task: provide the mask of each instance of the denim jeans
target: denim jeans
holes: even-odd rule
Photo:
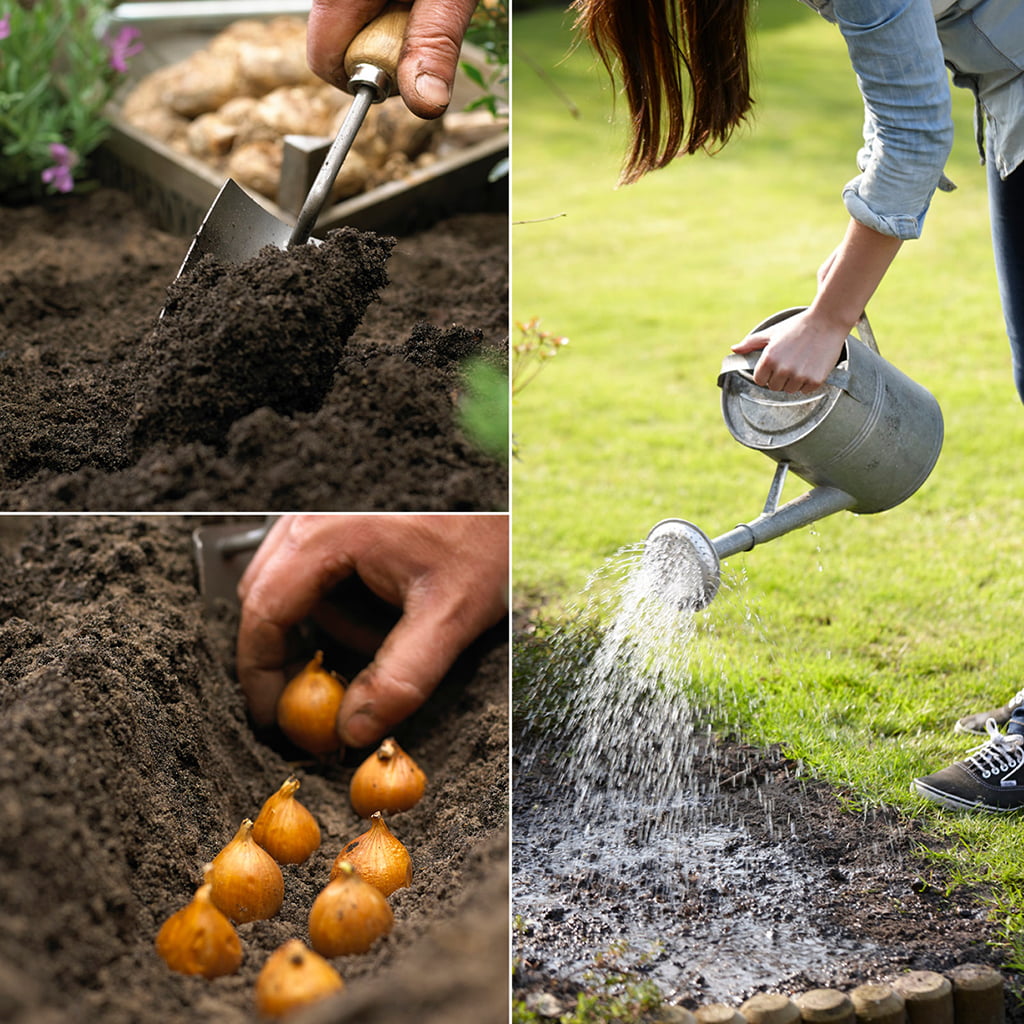
[[[990,159],[987,164],[989,199],[993,244],[1000,297],[1012,354],[1014,379],[1018,393],[1024,402],[1024,165],[1020,166],[1003,181],[1000,177],[995,161]]]

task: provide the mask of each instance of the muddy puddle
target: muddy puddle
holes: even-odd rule
[[[685,831],[648,824],[656,809],[636,808],[624,821],[617,808],[583,823],[558,801],[557,793],[541,779],[517,785],[513,806],[513,905],[518,918],[514,942],[516,955],[541,975],[585,984],[598,961],[612,959],[618,969],[652,980],[668,1000],[728,1001],[738,994],[767,988],[807,970],[832,971],[843,958],[858,958],[878,951],[874,942],[848,935],[821,919],[820,904],[837,883],[801,845],[766,815],[760,835],[743,824],[744,811],[724,793],[702,808],[689,807],[691,826]]]

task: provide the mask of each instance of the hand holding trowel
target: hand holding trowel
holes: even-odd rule
[[[264,208],[231,179],[226,180],[196,234],[179,271],[178,277],[209,253],[230,263],[239,263],[256,255],[264,246],[274,245],[282,249],[308,241],[344,161],[371,106],[386,99],[393,91],[408,18],[409,4],[392,2],[354,38],[345,55],[344,65],[348,78],[347,89],[355,98],[307,195],[294,227],[287,225]]]

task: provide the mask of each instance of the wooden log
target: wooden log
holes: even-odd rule
[[[834,989],[813,989],[798,996],[796,1001],[801,1013],[801,1021],[805,1024],[855,1024],[855,1010],[852,1002],[846,994]]]
[[[700,1008],[694,1013],[698,1024],[747,1024],[745,1018],[733,1007],[720,1003],[713,1003]]]
[[[871,1022],[871,1024],[905,1024],[906,1016],[903,998],[888,985],[874,984],[864,984],[854,989],[850,995],[855,1011],[856,1022]]]
[[[949,979],[936,972],[926,971],[913,971],[896,978],[892,984],[893,989],[904,998],[908,1024],[954,1024],[953,986]]]
[[[956,1024],[1005,1024],[1005,1003],[1002,974],[991,967],[977,964],[964,964],[953,969],[949,974],[953,989],[953,999]]]
[[[788,997],[779,993],[759,993],[741,1004],[739,1013],[751,1024],[800,1024],[800,1009]]]
[[[664,1005],[658,1012],[658,1024],[696,1024],[696,1018],[693,1013],[682,1007],[674,1005]]]

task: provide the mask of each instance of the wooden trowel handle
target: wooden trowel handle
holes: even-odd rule
[[[378,16],[361,30],[351,42],[345,54],[344,67],[347,74],[351,75],[358,64],[369,64],[384,71],[393,81],[396,75],[410,9],[410,3],[390,2]]]

